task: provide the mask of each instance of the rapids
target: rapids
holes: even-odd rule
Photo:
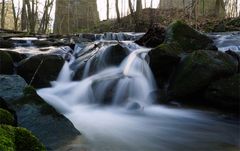
[[[47,102],[68,118],[83,135],[81,140],[76,140],[71,145],[58,150],[95,151],[194,151],[234,151],[239,149],[239,123],[218,113],[182,108],[172,108],[164,106],[154,105],[155,97],[153,93],[156,89],[155,81],[148,65],[149,60],[147,53],[150,49],[144,48],[137,45],[130,41],[121,41],[121,45],[129,50],[129,54],[122,62],[119,66],[108,66],[104,67],[100,66],[97,73],[90,75],[89,69],[94,62],[89,59],[86,63],[84,70],[84,75],[82,79],[78,81],[73,81],[72,78],[75,71],[70,66],[75,63],[76,59],[72,56],[70,62],[65,63],[59,75],[58,80],[53,82],[51,87],[38,90],[38,94]],[[106,34],[106,39],[100,38],[100,43],[104,43],[101,47],[91,51],[100,53],[99,58],[104,57],[101,53],[114,44],[119,43],[115,40],[125,40],[120,36],[115,35],[113,40]],[[88,51],[85,47],[79,47],[74,50],[75,56],[80,56]],[[108,96],[107,106],[105,96]]]

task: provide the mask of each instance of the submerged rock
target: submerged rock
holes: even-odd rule
[[[240,89],[240,74],[236,74],[232,76],[231,77],[220,79],[211,83],[208,87],[205,93],[205,97],[209,100],[211,101],[217,106],[221,107],[225,109],[234,108],[232,109],[237,109],[237,111],[239,111],[240,99],[240,93],[239,95]]]
[[[138,40],[136,42],[137,44],[142,46],[149,47],[153,48],[163,43],[165,38],[165,28],[157,26],[156,24],[155,26],[154,26],[148,30],[146,34]]]
[[[131,102],[133,103],[129,103],[127,106],[127,109],[130,110],[137,110],[141,109],[141,105],[140,104],[136,102]]]
[[[37,95],[36,91],[31,87],[26,87],[24,90],[24,96],[19,99],[12,100],[10,101],[6,101],[6,102],[11,108],[15,110],[18,120],[19,126],[29,129],[34,135],[38,137],[41,142],[50,150],[52,149],[56,149],[65,145],[69,143],[73,140],[80,134],[69,120],[62,115],[58,113],[55,109],[46,103],[41,97]]]
[[[206,89],[210,82],[215,79],[227,76],[232,75],[237,72],[237,64],[235,60],[229,55],[225,53],[221,52],[217,52],[204,50],[200,50],[193,53],[183,59],[179,65],[176,72],[173,77],[170,83],[169,92],[169,94],[175,98],[196,97],[197,95],[201,95],[203,90]]]
[[[176,21],[172,23],[167,27],[165,42],[164,40],[164,42],[169,44],[174,43],[178,43],[182,49],[186,52],[192,52],[195,50],[217,50],[217,49],[214,45],[212,40],[204,34],[200,33],[192,28],[186,24],[180,21]]]
[[[12,59],[10,55],[6,52],[0,50],[0,74],[13,74],[14,70],[13,60]]]
[[[64,59],[60,56],[56,55],[37,55],[26,59],[20,62],[18,67],[17,68],[17,73],[24,78],[27,82],[28,83],[32,82],[31,85],[38,88],[50,86],[50,82],[56,80],[61,69],[64,63]]]
[[[20,151],[43,151],[47,150],[45,148],[33,134],[29,131],[23,128],[8,126],[10,125],[0,125],[0,139],[1,137],[0,146],[0,150],[7,151],[15,151],[13,150]]]
[[[180,61],[181,59],[180,55],[182,52],[181,48],[179,48],[178,44],[162,44],[157,47],[153,49],[148,53],[150,58],[150,67],[154,75],[156,80],[159,87],[162,87],[164,81],[168,81],[168,80],[170,76],[173,72]]]

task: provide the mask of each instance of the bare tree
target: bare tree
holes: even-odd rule
[[[21,27],[22,31],[26,30],[27,28],[27,16],[26,5],[26,1],[28,0],[23,0],[22,4],[21,19]]]
[[[120,14],[119,9],[118,0],[116,0],[115,3],[116,12],[117,16],[117,21],[119,24],[120,20]]]
[[[1,28],[4,28],[5,22],[5,0],[2,0],[2,4],[1,13]]]
[[[46,33],[47,31],[50,20],[50,15],[52,11],[54,2],[54,0],[46,0],[45,2],[43,14],[42,18],[40,22],[40,27],[39,25],[38,33]]]
[[[107,11],[107,20],[109,20],[109,0],[107,0],[107,9],[106,7]]]
[[[16,8],[15,5],[14,0],[11,0],[12,4],[13,17],[14,21],[14,30],[18,30],[18,24],[20,13],[20,1],[18,1],[18,4]]]
[[[132,2],[131,0],[128,0],[129,9],[132,17],[134,16],[134,11],[133,7]]]

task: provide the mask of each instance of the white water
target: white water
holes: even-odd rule
[[[214,39],[215,45],[217,46],[219,50],[224,52],[228,50],[231,50],[236,52],[240,52],[240,32],[232,32],[228,33],[216,33],[209,36],[212,36]]]
[[[78,81],[69,81],[71,78],[69,63],[65,64],[59,76],[59,80],[55,82],[53,87],[39,90],[38,94],[46,100],[50,104],[72,121],[75,126],[83,135],[85,142],[76,142],[67,149],[79,151],[83,150],[94,151],[174,151],[179,150],[190,151],[194,150],[199,151],[233,151],[239,149],[238,135],[239,131],[238,124],[224,120],[216,114],[201,111],[184,109],[176,109],[153,105],[154,100],[152,95],[155,90],[155,83],[147,62],[148,60],[147,53],[149,49],[143,48],[130,43],[124,43],[130,50],[130,55],[123,60],[122,64],[118,67],[107,68],[91,76],[86,71],[84,80]],[[111,95],[110,105],[104,106],[102,105],[108,95]],[[133,108],[129,109],[128,107],[137,102],[140,107]],[[91,64],[92,62],[86,63]]]

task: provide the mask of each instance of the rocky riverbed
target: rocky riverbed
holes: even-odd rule
[[[146,33],[116,33],[94,34],[81,34],[73,36],[23,38],[19,37],[0,40],[0,125],[0,139],[4,140],[0,145],[0,150],[66,150],[70,148],[77,150],[81,149],[94,150],[99,147],[100,151],[107,148],[113,151],[124,150],[150,150],[155,151],[160,149],[172,151],[179,147],[188,150],[193,150],[197,146],[199,150],[239,150],[238,138],[239,127],[240,79],[240,66],[239,43],[230,39],[240,38],[240,33],[234,32],[226,35],[217,33],[213,34],[205,34],[197,31],[180,21],[175,21],[166,28],[155,26]],[[131,145],[139,141],[136,137],[129,137],[135,135],[139,137],[141,131],[153,144],[141,138],[142,146],[138,147]],[[213,141],[212,145],[201,145],[208,134]],[[177,132],[183,141],[172,139],[173,130]],[[192,129],[187,133],[180,130],[178,124],[185,128]],[[123,132],[127,122],[131,125],[127,133]],[[87,144],[82,143],[81,132],[86,138]],[[227,136],[220,141],[216,138],[224,135],[221,128]],[[117,120],[117,124],[111,125],[107,120]],[[132,144],[121,140],[126,138],[132,139]],[[160,133],[167,127],[174,128],[164,133]],[[201,131],[201,129],[215,130],[210,136],[209,131]],[[216,125],[216,129],[206,126],[211,123]],[[189,142],[188,137],[200,143],[190,141],[190,145],[183,142]],[[202,109],[190,111],[182,106],[189,108]],[[193,122],[193,126],[180,121]],[[195,134],[194,128],[200,130],[199,134]],[[147,120],[150,124],[140,127]],[[28,143],[21,143],[21,139],[26,139]],[[225,116],[219,120],[214,120],[221,115]],[[153,133],[149,133],[145,128],[152,129]],[[103,147],[108,141],[112,144]],[[111,135],[106,135],[108,128]],[[119,128],[119,134],[114,130]],[[168,109],[171,105],[175,109]],[[95,121],[99,118],[103,122]],[[100,141],[93,138],[104,139]],[[230,120],[225,122],[225,117]],[[160,120],[165,120],[161,125]],[[164,134],[168,139],[163,139]],[[159,107],[164,105],[168,108]],[[174,147],[169,147],[171,143]],[[178,117],[177,113],[181,113]]]

